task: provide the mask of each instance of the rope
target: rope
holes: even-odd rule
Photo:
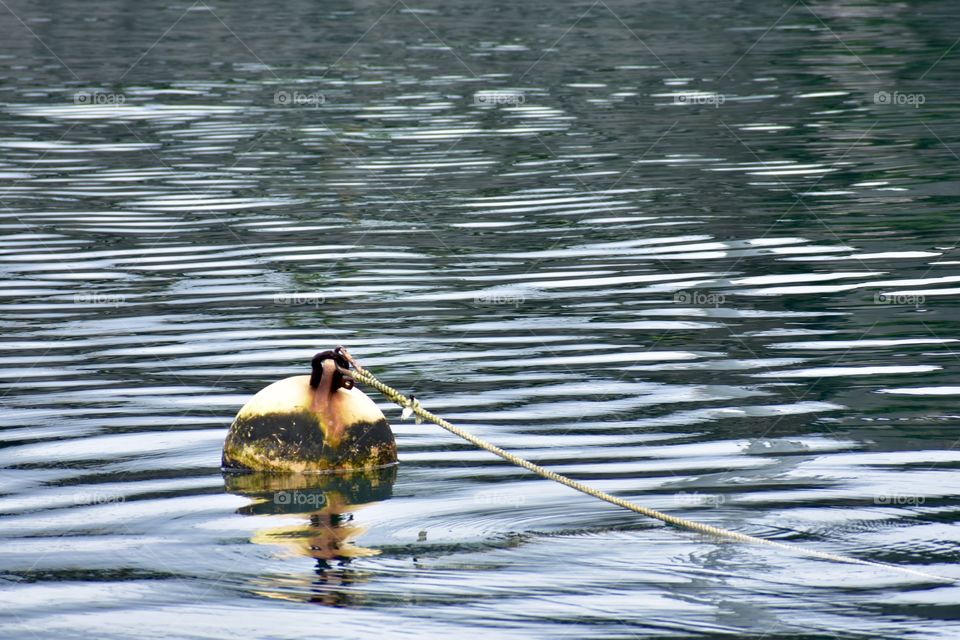
[[[784,543],[757,537],[689,520],[636,504],[594,488],[540,466],[502,449],[456,426],[423,408],[414,396],[408,398],[395,389],[383,383],[356,362],[343,347],[337,347],[337,351],[349,362],[353,370],[341,369],[341,373],[352,377],[376,389],[388,399],[404,409],[404,418],[411,414],[430,422],[515,465],[528,470],[544,478],[558,483],[590,496],[620,507],[674,526],[721,538],[749,544],[769,546],[804,556],[829,561],[882,568],[916,577],[939,582],[955,583],[959,580],[904,567],[811,549],[788,543]]]

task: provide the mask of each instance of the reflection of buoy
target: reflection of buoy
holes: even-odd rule
[[[350,586],[366,579],[366,571],[350,568],[352,559],[374,556],[380,553],[379,549],[364,547],[354,542],[367,528],[353,517],[364,505],[390,499],[397,472],[396,466],[327,474],[305,474],[261,472],[224,474],[226,491],[249,498],[251,502],[237,510],[240,514],[257,517],[268,516],[269,528],[261,529],[252,535],[250,542],[277,548],[279,557],[304,556],[316,559],[315,576],[291,575],[259,575],[250,587],[251,592],[264,597],[295,601],[307,601],[335,606],[347,606],[362,601],[362,593]],[[285,526],[274,526],[279,517],[290,522]]]
[[[317,354],[312,361],[312,374],[283,379],[264,388],[241,408],[231,426],[224,445],[222,463],[225,468],[271,471],[319,472],[343,469],[360,469],[392,464],[397,461],[394,437],[385,417],[369,397],[353,385],[353,380],[343,375],[339,369],[347,369],[350,365],[336,349]]]
[[[396,467],[326,474],[225,473],[225,483],[227,492],[251,498],[251,503],[238,511],[242,514],[260,516],[268,515],[297,517],[302,521],[283,527],[273,527],[258,532],[250,541],[257,543],[287,546],[298,554],[325,560],[337,560],[374,555],[380,551],[354,546],[351,541],[363,533],[364,528],[353,522],[352,513],[366,504],[389,499],[396,477]]]

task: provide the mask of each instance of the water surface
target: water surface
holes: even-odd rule
[[[342,636],[592,637],[945,638],[958,635],[958,587],[924,583],[874,568],[837,565],[679,532],[533,477],[427,424],[400,423],[399,409],[382,405],[398,433],[398,468],[336,480],[223,477],[219,450],[233,414],[251,394],[278,378],[305,373],[311,354],[342,343],[379,376],[470,431],[550,468],[653,508],[745,533],[959,577],[957,408],[958,166],[956,6],[948,2],[716,3],[284,3],[280,5],[17,2],[0,9],[0,396],[0,613],[4,637],[198,638]]]

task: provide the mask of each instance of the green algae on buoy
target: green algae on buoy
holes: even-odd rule
[[[397,462],[396,445],[392,431],[382,412],[364,392],[354,386],[354,380],[340,372],[349,368],[349,363],[336,349],[319,353],[312,359],[312,375],[293,376],[276,382],[262,389],[240,409],[229,430],[223,449],[222,464],[225,469],[288,472],[325,472],[379,467]]]

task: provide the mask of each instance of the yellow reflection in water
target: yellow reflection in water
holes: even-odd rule
[[[289,554],[311,557],[317,561],[315,577],[294,576],[263,578],[254,593],[267,597],[342,606],[353,603],[355,597],[347,587],[365,579],[363,572],[352,569],[349,564],[352,559],[377,555],[379,550],[364,547],[354,543],[367,529],[355,521],[355,513],[366,504],[390,499],[396,475],[396,467],[328,474],[229,473],[225,475],[227,492],[251,498],[251,503],[239,510],[240,514],[256,516],[287,516],[296,521],[290,525],[261,529],[252,536],[251,543],[284,547]]]

